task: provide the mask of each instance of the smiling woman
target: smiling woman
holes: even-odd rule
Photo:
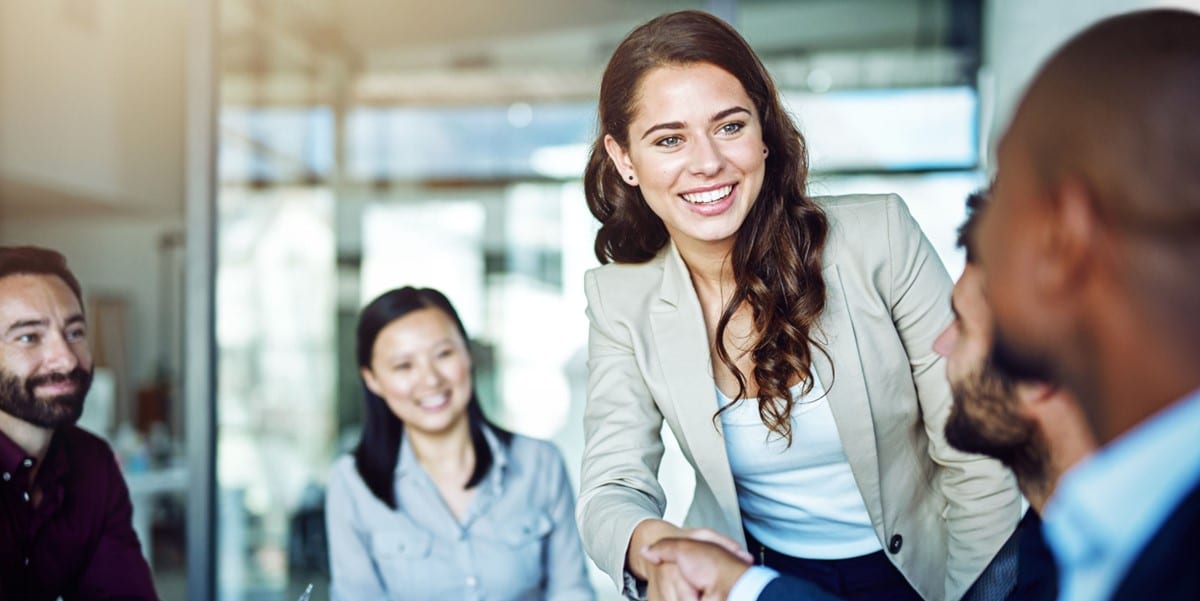
[[[1014,529],[1019,516],[1019,497],[1011,476],[998,463],[951,450],[941,432],[951,401],[942,363],[931,346],[949,317],[950,279],[903,202],[896,195],[808,197],[806,142],[782,107],[776,87],[757,56],[735,29],[707,13],[687,11],[661,16],[637,28],[617,47],[602,77],[599,108],[600,133],[593,144],[584,180],[588,206],[601,224],[594,247],[602,266],[588,273],[589,379],[578,521],[589,554],[627,594],[669,598],[701,587],[680,564],[652,560],[640,551],[665,538],[711,541],[746,559],[745,547],[763,564],[816,583],[844,599],[960,599]],[[656,475],[664,449],[661,432],[665,420],[696,473],[696,487],[685,529],[662,519],[666,499]],[[793,598],[798,590],[776,589],[781,598]]]
[[[465,328],[449,301],[438,290],[407,287],[384,293],[362,309],[357,330],[357,352],[366,405],[362,439],[353,455],[338,460],[331,480],[326,508],[334,599],[400,598],[437,599],[487,598],[592,600],[579,537],[572,519],[573,497],[560,454],[551,444],[507,432],[489,421],[482,413],[474,389]]]

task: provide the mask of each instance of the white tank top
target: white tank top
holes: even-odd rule
[[[791,388],[794,402],[791,419],[794,442],[789,449],[786,439],[769,431],[760,419],[757,399],[745,399],[720,414],[744,525],[751,535],[770,548],[790,556],[813,559],[841,559],[870,554],[882,548],[870,521],[869,515],[850,468],[822,385],[813,372],[813,390],[800,397],[800,384]],[[718,406],[726,406],[731,400],[717,388]]]

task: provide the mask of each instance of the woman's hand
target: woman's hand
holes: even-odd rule
[[[647,596],[649,601],[699,601],[702,591],[696,590],[685,578],[677,564],[665,563],[653,564],[649,566],[650,573],[647,578]]]
[[[641,522],[634,529],[627,552],[627,567],[636,576],[647,581],[650,600],[699,599],[699,593],[693,589],[683,577],[676,565],[668,563],[655,564],[644,557],[641,550],[664,538],[687,538],[712,543],[725,549],[747,562],[752,562],[753,557],[736,542],[714,530],[706,528],[683,529],[663,520],[652,519]]]
[[[686,579],[692,589],[702,601],[726,599],[731,589],[751,565],[744,558],[730,553],[723,547],[710,543],[688,538],[679,539],[663,539],[641,552],[646,558],[656,564],[675,566],[682,577]]]

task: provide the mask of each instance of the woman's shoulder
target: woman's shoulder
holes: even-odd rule
[[[339,511],[345,511],[347,516],[357,516],[365,510],[364,501],[373,497],[358,471],[353,454],[345,454],[335,460],[327,483],[326,500],[327,511],[333,508]]]
[[[589,270],[585,275],[584,287],[589,306],[594,311],[599,311],[608,316],[607,319],[618,319],[622,316],[641,315],[649,301],[662,287],[666,262],[671,256],[671,247],[668,243],[653,259],[643,263],[610,263]]]
[[[335,472],[340,473],[348,470],[352,472],[357,473],[355,465],[355,458],[353,453],[343,453],[334,461],[333,468]]]
[[[845,252],[874,256],[881,253],[886,255],[897,239],[902,239],[920,232],[904,201],[898,194],[853,194],[847,195],[812,197],[813,201],[825,211],[829,222],[829,234],[826,247],[826,261],[837,261]]]
[[[854,194],[823,196],[815,196],[811,198],[814,202],[824,210],[833,226],[847,221],[860,222],[886,222],[890,214],[898,210],[907,213],[907,207],[903,199],[898,194]]]
[[[357,467],[354,455],[350,453],[346,453],[336,459],[333,464],[329,480],[329,487],[349,490],[365,489],[365,483],[362,479]]]
[[[513,474],[525,474],[520,478],[541,483],[542,485],[558,476],[565,468],[563,461],[563,453],[549,440],[543,440],[520,434],[512,434],[512,439],[509,444],[508,453],[509,471]]]
[[[510,457],[515,461],[533,462],[537,465],[551,465],[562,460],[561,452],[552,442],[514,433],[509,446]]]
[[[619,282],[622,287],[637,285],[640,281],[649,284],[660,281],[666,259],[671,250],[669,242],[656,256],[645,262],[639,263],[626,263],[612,262],[590,269],[586,273],[587,280],[596,282],[601,285],[611,282]]]

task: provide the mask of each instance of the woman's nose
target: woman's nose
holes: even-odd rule
[[[435,387],[440,385],[444,379],[441,373],[433,363],[428,362],[423,365],[422,372],[422,382],[429,387]]]
[[[706,136],[699,136],[691,147],[690,170],[697,175],[712,176],[720,172],[725,160],[720,148],[715,141]]]

